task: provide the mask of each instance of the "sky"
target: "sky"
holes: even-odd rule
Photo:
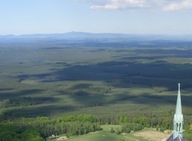
[[[63,33],[75,31],[76,32],[108,33],[142,34],[192,34],[192,0],[0,0],[0,35],[14,34],[18,35],[23,34],[42,34]]]

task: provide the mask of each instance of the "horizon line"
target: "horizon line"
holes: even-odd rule
[[[23,33],[19,34],[15,33],[1,34],[0,35],[1,36],[20,36],[35,35],[47,35],[62,34],[76,33],[89,34],[109,34],[124,35],[145,35],[145,36],[149,35],[164,36],[192,36],[192,33],[188,34],[190,33],[182,34],[176,34],[160,33],[124,33],[116,32],[118,33],[114,32],[92,32],[76,31],[71,31],[67,32],[61,32],[45,33]]]

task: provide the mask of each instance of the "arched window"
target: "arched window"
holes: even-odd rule
[[[181,129],[181,123],[179,123],[179,132]]]
[[[176,123],[176,131],[178,131],[178,123]]]

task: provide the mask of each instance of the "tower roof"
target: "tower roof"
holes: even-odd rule
[[[180,83],[178,83],[178,93],[177,98],[176,109],[175,114],[177,115],[181,115],[182,113],[182,109],[181,98],[180,87]]]
[[[180,137],[175,137],[177,138],[173,139],[173,135],[172,135],[165,141],[186,141],[186,140]]]

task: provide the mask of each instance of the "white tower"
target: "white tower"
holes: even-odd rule
[[[177,97],[176,110],[174,116],[173,122],[174,126],[173,136],[173,140],[177,138],[177,137],[182,139],[183,137],[183,125],[184,123],[182,111],[181,97],[180,88],[180,82],[178,85],[178,93]]]

